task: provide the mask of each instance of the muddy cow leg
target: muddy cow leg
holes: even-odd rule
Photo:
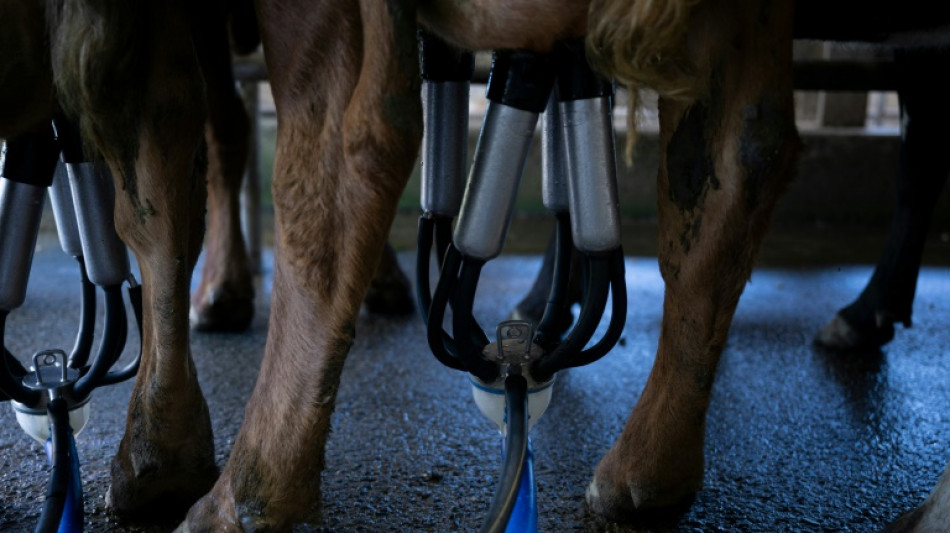
[[[703,447],[705,418],[714,376],[739,297],[750,274],[755,252],[763,236],[774,203],[792,174],[798,140],[794,125],[791,85],[791,8],[788,2],[741,2],[737,5],[709,2],[697,8],[689,30],[699,77],[704,83],[700,97],[690,102],[660,101],[661,159],[658,186],[659,208],[659,264],[666,286],[661,334],[655,363],[641,396],[622,433],[600,463],[587,493],[591,510],[613,520],[636,519],[638,513],[683,503],[701,488],[704,464]]]
[[[139,260],[144,291],[143,356],[131,395],[125,431],[112,464],[109,504],[120,513],[138,512],[160,502],[189,504],[210,488],[217,474],[209,414],[199,386],[189,348],[188,307],[189,282],[201,244],[205,195],[202,129],[205,115],[204,91],[194,51],[184,1],[97,4],[94,8],[77,1],[63,4],[61,12],[52,13],[53,67],[65,107],[82,116],[80,124],[88,142],[100,150],[111,168],[116,188],[115,215],[117,231]],[[164,504],[157,507],[163,513],[173,512]],[[161,34],[163,39],[147,40],[147,36]]]
[[[184,509],[209,489],[217,476],[209,412],[201,391],[189,347],[188,298],[191,275],[200,250],[203,212],[203,149],[200,122],[197,129],[186,133],[183,127],[169,125],[142,132],[133,177],[122,173],[121,164],[110,164],[118,188],[132,185],[116,196],[116,218],[119,234],[135,253],[140,267],[144,292],[143,357],[130,400],[125,431],[112,466],[112,483],[108,497],[109,505],[120,513],[169,512],[168,504]],[[168,155],[167,161],[158,165],[159,154]]]
[[[110,160],[117,187],[116,217],[119,233],[138,258],[144,286],[144,355],[130,401],[126,430],[112,466],[112,485],[109,493],[110,503],[117,511],[136,512],[170,499],[186,507],[210,489],[218,473],[214,460],[214,447],[208,409],[199,386],[189,346],[188,297],[191,277],[202,244],[205,190],[205,149],[202,139],[203,100],[196,64],[189,65],[187,48],[178,54],[156,55],[157,61],[148,79],[162,80],[162,86],[148,89],[143,127],[138,136],[138,153],[133,170]],[[172,28],[187,32],[178,20],[167,20],[160,26],[165,33]],[[168,117],[168,109],[178,110]]]
[[[415,14],[408,2],[314,3],[301,0],[294,2],[258,2],[262,36],[278,113],[278,127],[273,190],[277,223],[273,296],[265,358],[231,455],[214,489],[191,509],[181,529],[193,531],[285,531],[291,523],[319,518],[320,482],[326,440],[343,362],[353,339],[357,315],[384,246],[398,197],[412,169],[421,137],[420,89],[415,38]]]
[[[950,161],[945,152],[950,143],[950,133],[946,126],[950,118],[950,106],[946,101],[950,86],[946,79],[933,80],[932,71],[935,65],[945,65],[950,57],[944,52],[906,51],[896,53],[897,64],[900,70],[899,87],[903,124],[899,171],[897,178],[897,201],[885,249],[867,286],[855,301],[839,311],[833,319],[818,332],[815,342],[830,348],[845,350],[879,347],[893,339],[895,321],[910,327],[912,310],[920,264],[935,205],[950,170]]]
[[[191,326],[200,331],[242,331],[248,327],[253,316],[254,289],[248,256],[241,229],[240,208],[240,188],[249,149],[249,119],[241,99],[236,91],[229,47],[224,1],[211,2],[198,23],[203,30],[196,33],[198,55],[207,86],[208,116],[205,132],[208,148],[208,226],[204,246],[205,256],[199,285],[192,297]]]

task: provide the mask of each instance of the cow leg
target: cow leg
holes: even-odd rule
[[[384,248],[380,261],[364,300],[368,310],[372,313],[383,315],[402,316],[410,315],[415,311],[414,297],[409,281],[399,265],[395,250],[388,242]]]
[[[356,3],[258,2],[263,41],[278,113],[278,129],[273,190],[277,222],[273,296],[264,361],[231,455],[214,489],[191,509],[182,529],[193,531],[286,531],[291,523],[318,519],[325,445],[343,363],[351,344],[361,303],[380,258],[398,199],[413,166],[421,137],[421,108],[414,11],[407,3],[368,1],[357,4]]]
[[[125,430],[111,468],[111,485],[107,498],[109,505],[120,514],[159,511],[164,513],[182,510],[210,489],[218,473],[214,457],[214,445],[209,413],[199,385],[189,346],[188,299],[190,280],[201,246],[204,210],[204,151],[200,117],[203,110],[190,102],[180,101],[173,104],[183,111],[174,119],[141,132],[133,176],[123,172],[122,164],[110,164],[117,186],[116,207],[117,230],[136,255],[141,270],[143,290],[143,355],[129,404]],[[161,107],[148,110],[152,118],[166,111]]]
[[[659,266],[666,284],[662,326],[655,363],[641,396],[617,441],[603,458],[587,491],[591,510],[613,521],[637,518],[637,514],[687,502],[702,486],[704,425],[714,377],[738,300],[751,272],[754,254],[763,236],[774,203],[790,177],[799,141],[795,130],[791,86],[791,7],[788,1],[763,3],[754,2],[711,2],[697,6],[688,34],[701,85],[699,97],[691,101],[660,100],[661,158],[658,186],[659,210]]]
[[[133,170],[119,161],[109,159],[117,189],[115,210],[118,233],[138,257],[144,291],[143,357],[130,400],[125,431],[112,464],[112,483],[108,497],[110,505],[119,512],[136,513],[162,501],[162,513],[168,500],[185,507],[209,490],[217,476],[209,412],[200,388],[189,347],[188,298],[191,276],[201,247],[205,196],[205,151],[202,139],[204,108],[198,68],[186,60],[193,57],[188,46],[177,50],[171,39],[155,48],[148,79],[163,81],[148,86]],[[152,12],[156,25],[165,35],[188,34],[181,19]],[[153,11],[165,12],[164,5]]]
[[[249,119],[240,96],[236,93],[228,39],[224,2],[208,2],[213,6],[201,13],[199,24],[204,30],[196,34],[198,55],[207,86],[208,116],[205,132],[208,149],[208,224],[204,247],[205,256],[199,285],[192,297],[191,326],[202,331],[243,331],[248,327],[253,316],[253,281],[241,226],[239,194],[249,148]]]
[[[86,141],[100,150],[112,172],[116,193],[114,209],[117,232],[138,258],[144,292],[143,310],[142,359],[131,395],[125,430],[111,468],[111,486],[107,500],[117,512],[139,512],[154,503],[191,503],[210,488],[217,474],[209,413],[198,383],[189,349],[188,298],[190,279],[200,249],[203,230],[205,152],[201,133],[205,115],[204,90],[192,43],[186,7],[181,1],[96,4],[94,8],[79,2],[64,3],[51,13],[52,64],[64,107],[78,115]],[[175,512],[162,504],[161,513]]]
[[[229,48],[224,6],[218,6],[217,11],[203,13],[202,27],[207,30],[198,35],[199,58],[208,88],[208,119],[205,136],[208,146],[208,224],[204,248],[205,256],[199,286],[192,296],[191,326],[200,331],[244,331],[253,317],[254,286],[247,252],[241,229],[240,206],[240,188],[249,149],[249,116],[236,90]],[[412,291],[407,278],[400,268],[393,249],[387,245],[365,301],[369,312],[392,315],[408,315],[414,311]]]
[[[948,464],[935,487],[928,497],[919,507],[906,513],[883,529],[881,533],[939,533],[945,531],[950,521],[950,464]]]
[[[897,179],[897,202],[884,251],[867,286],[856,300],[838,312],[834,318],[817,333],[816,343],[830,348],[844,350],[879,347],[893,339],[895,321],[910,327],[912,310],[920,264],[935,205],[950,170],[950,160],[943,151],[950,143],[950,134],[946,127],[950,114],[950,108],[945,101],[950,85],[945,79],[934,80],[931,74],[933,66],[947,63],[947,53],[914,50],[897,53],[897,63],[900,69],[899,86],[903,124],[899,171]]]

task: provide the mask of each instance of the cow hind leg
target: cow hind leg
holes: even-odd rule
[[[228,462],[213,490],[189,511],[183,531],[285,531],[293,523],[319,518],[320,482],[326,441],[343,363],[354,336],[358,312],[383,250],[398,198],[412,169],[421,139],[421,108],[414,11],[406,4],[369,0],[359,3],[312,3],[303,0],[279,5],[259,4],[262,38],[279,115],[274,178],[276,229],[274,283],[268,336],[261,370]]]
[[[112,3],[93,7],[72,1],[51,15],[52,64],[64,106],[78,117],[86,141],[102,153],[112,172],[116,192],[114,209],[117,232],[137,257],[142,277],[143,301],[142,359],[131,395],[125,430],[112,465],[108,503],[121,514],[158,511],[167,516],[175,512],[167,503],[187,505],[209,489],[217,475],[209,413],[200,388],[189,349],[188,296],[191,274],[200,248],[203,228],[205,152],[203,148],[204,92],[183,2],[164,0],[160,2]],[[149,40],[146,36],[162,34],[162,40]],[[101,32],[88,32],[89,27],[102,28]]]
[[[388,242],[384,248],[380,261],[364,300],[367,309],[372,313],[381,315],[400,316],[410,315],[415,311],[414,297],[410,283],[407,277],[400,267],[396,253],[392,246]]]
[[[754,255],[763,236],[773,206],[791,175],[799,141],[795,130],[791,86],[791,5],[786,2],[755,3],[708,2],[697,7],[688,32],[701,85],[698,98],[687,101],[660,100],[661,161],[658,185],[659,209],[659,264],[666,286],[661,332],[656,359],[644,389],[621,434],[597,467],[587,495],[591,510],[611,521],[628,521],[664,515],[688,501],[702,486],[704,467],[704,431],[713,380],[739,298],[751,271]]]
[[[204,248],[205,254],[199,285],[192,296],[191,326],[198,331],[240,332],[249,327],[254,311],[254,287],[249,260],[241,230],[240,203],[240,188],[250,146],[248,116],[243,104],[236,92],[229,47],[224,6],[218,4],[204,12],[197,44],[202,69],[208,88],[209,117],[205,133],[208,146],[208,225]],[[393,248],[387,244],[365,300],[367,309],[374,314],[403,316],[414,312],[412,291],[408,279],[401,270]],[[229,6],[232,25],[232,44],[243,34],[252,33],[251,38],[243,39],[251,43],[257,41],[256,20],[251,3],[243,1]]]
[[[229,140],[222,139],[220,123],[208,122],[205,136],[208,148],[208,198],[207,231],[204,246],[204,257],[199,285],[192,295],[190,317],[191,326],[198,331],[241,332],[249,326],[254,314],[254,286],[249,260],[241,228],[239,201],[241,180],[247,153],[247,139],[235,137]],[[230,131],[247,133],[247,118],[240,100],[235,99],[227,123],[233,127]]]
[[[109,503],[117,512],[130,514],[170,511],[165,504],[172,502],[181,512],[209,489],[218,475],[209,412],[201,391],[189,347],[188,300],[190,280],[200,249],[203,231],[205,150],[202,138],[202,114],[200,78],[195,67],[183,67],[184,49],[181,56],[166,57],[169,63],[159,62],[149,79],[162,80],[161,85],[150,87],[133,170],[111,161],[117,187],[116,208],[117,230],[138,258],[144,291],[143,358],[132,392],[125,431],[113,463]],[[162,32],[187,31],[174,21],[165,21]],[[160,118],[171,108],[179,110],[173,118]],[[177,93],[189,97],[169,100],[165,95]]]
[[[948,58],[945,51],[908,50],[897,53],[897,64],[900,70],[899,85],[903,123],[895,209],[884,251],[868,284],[856,300],[842,309],[815,336],[819,345],[838,350],[851,350],[876,348],[889,342],[894,337],[894,322],[910,326],[917,279],[925,242],[935,205],[950,171],[950,159],[943,153],[950,140],[946,125],[950,119],[950,106],[945,102],[950,86],[945,79],[933,80],[931,75],[934,65],[945,65]]]
[[[204,248],[205,254],[199,286],[193,294],[190,318],[192,327],[200,331],[242,331],[248,327],[253,316],[254,287],[249,260],[241,230],[240,207],[240,188],[249,150],[249,119],[241,99],[236,92],[228,39],[226,14],[223,3],[211,2],[208,8],[201,12],[197,24],[202,30],[196,33],[196,48],[207,88],[208,114],[205,136],[208,147],[208,200],[207,231]]]

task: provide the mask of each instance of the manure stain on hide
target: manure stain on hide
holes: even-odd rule
[[[156,211],[153,205],[150,200],[146,198],[144,201],[139,201],[136,197],[136,214],[140,221],[144,221],[144,219],[155,215]]]
[[[710,153],[706,131],[711,114],[705,103],[697,103],[686,111],[669,142],[666,152],[670,199],[681,211],[692,215],[681,231],[679,243],[684,253],[688,253],[698,237],[702,223],[702,215],[695,212],[708,189],[717,190],[721,187],[715,172],[714,163]]]
[[[697,214],[685,227],[680,237],[680,243],[681,247],[685,253],[689,253],[693,243],[698,241],[702,222],[702,214]]]
[[[714,179],[714,167],[709,152],[705,129],[709,116],[709,111],[704,103],[697,103],[686,111],[669,142],[666,152],[670,199],[683,211],[692,211],[697,205],[705,189]]]

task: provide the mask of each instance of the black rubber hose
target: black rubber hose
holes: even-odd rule
[[[489,344],[487,337],[477,324],[473,316],[474,299],[478,281],[484,261],[463,257],[461,269],[456,290],[456,301],[453,307],[453,331],[455,340],[456,352],[468,372],[487,382],[493,381],[498,375],[499,366],[494,363],[486,360],[481,356],[482,349]]]
[[[565,296],[570,282],[572,255],[573,248],[569,216],[565,214],[558,214],[556,220],[555,261],[551,287],[549,293],[548,300],[537,329],[537,342],[544,347],[550,346],[555,342],[561,316],[564,309]]]
[[[586,299],[591,285],[590,281],[591,271],[591,262],[588,255],[578,252],[581,256],[581,260],[579,261],[580,279],[580,302],[584,302]]]
[[[26,372],[22,365],[5,347],[3,343],[5,336],[5,324],[7,316],[7,311],[0,311],[0,346],[3,346],[2,362],[0,362],[0,399],[10,399],[28,406],[35,406],[40,400],[42,393],[25,388],[21,381]]]
[[[0,158],[0,175],[9,180],[25,184],[44,188],[52,185],[56,165],[60,158],[61,147],[51,123],[47,122],[45,127],[40,127],[5,140],[6,146],[5,157]]]
[[[458,49],[434,35],[425,30],[419,30],[417,36],[420,51],[419,56],[420,69],[423,80],[431,82],[462,82],[471,80],[474,68],[474,54]]]
[[[434,221],[430,216],[423,214],[419,219],[417,238],[416,277],[416,291],[418,306],[424,322],[427,323],[432,300],[430,284],[430,257],[433,241]]]
[[[0,393],[0,402],[7,401],[12,399],[6,391],[3,383],[8,382],[8,388],[11,382],[21,383],[23,377],[26,373],[25,369],[19,361],[4,347],[0,355],[4,359],[0,364]]]
[[[94,335],[96,315],[96,286],[88,278],[83,257],[77,257],[81,274],[81,301],[80,324],[75,343],[68,359],[68,367],[78,369],[87,363],[92,347]]]
[[[435,224],[435,236],[437,257],[440,269],[443,265],[447,250],[452,243],[452,219],[447,217],[436,215]]]
[[[466,317],[469,323],[466,334],[472,344],[481,347],[488,345],[490,341],[487,335],[474,318],[472,312],[481,268],[486,262],[468,257],[463,255],[461,271],[454,293],[451,304],[454,312],[459,307],[458,300],[464,293],[467,299],[471,299],[460,312]],[[474,265],[478,264],[477,271],[465,265]],[[458,338],[457,330],[454,337]]]
[[[110,372],[103,377],[101,381],[101,385],[109,385],[121,382],[136,376],[141,361],[143,345],[142,322],[143,322],[142,303],[142,289],[141,285],[137,285],[128,289],[129,298],[133,311],[139,336],[139,351],[135,358],[124,368],[114,372]]]
[[[505,390],[507,413],[507,430],[502,471],[487,517],[481,529],[481,533],[505,532],[515,504],[527,455],[528,433],[528,414],[527,383],[524,377],[517,375],[509,375],[505,381]]]
[[[437,261],[440,270],[444,265],[445,255],[451,242],[451,219],[438,215],[421,215],[417,237],[417,257],[416,276],[417,298],[423,319],[427,323],[432,301],[430,278],[430,255],[433,243],[433,234],[435,234]]]
[[[627,299],[625,279],[625,265],[622,250],[617,250],[611,261],[611,272],[610,277],[612,301],[612,310],[610,322],[604,336],[592,347],[579,353],[576,357],[570,359],[567,363],[568,368],[586,365],[596,361],[608,353],[616,344],[619,340],[625,325],[627,309]]]
[[[71,479],[72,466],[70,462],[70,437],[72,430],[69,424],[69,419],[65,400],[58,398],[48,404],[48,415],[51,421],[52,463],[50,478],[46,494],[44,506],[35,530],[36,533],[48,533],[57,531],[61,521]]]
[[[128,325],[121,323],[126,321],[125,308],[120,285],[115,285],[104,288],[105,316],[104,323],[103,336],[97,353],[88,372],[79,379],[73,388],[73,397],[76,402],[81,402],[87,398],[94,388],[98,387],[123,348],[118,342],[121,337],[122,328]]]
[[[532,368],[532,375],[539,381],[548,381],[557,371],[570,366],[569,362],[572,356],[580,352],[594,334],[604,312],[610,285],[609,264],[607,257],[595,256],[585,258],[589,264],[588,286],[577,322],[565,341],[559,345],[555,350],[535,363]]]
[[[433,296],[427,323],[427,338],[430,349],[436,358],[447,367],[459,370],[465,370],[464,365],[456,356],[454,341],[444,332],[442,325],[449,302],[449,298],[457,278],[457,273],[461,260],[461,256],[454,247],[450,246],[445,257],[445,262]]]

